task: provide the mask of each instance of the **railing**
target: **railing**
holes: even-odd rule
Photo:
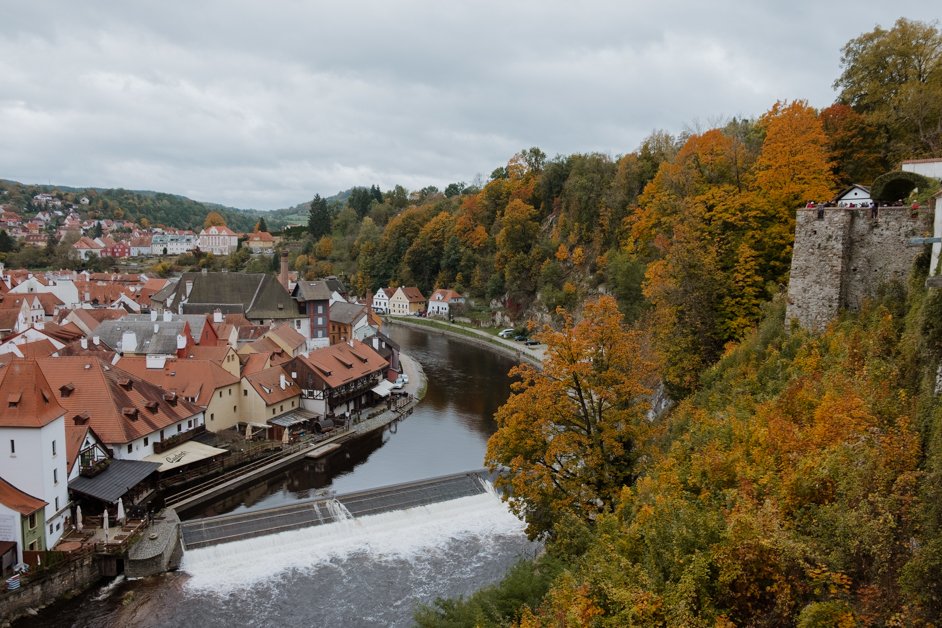
[[[190,440],[196,436],[207,431],[204,424],[190,430],[172,436],[160,441],[154,442],[153,446],[155,454],[159,454]]]

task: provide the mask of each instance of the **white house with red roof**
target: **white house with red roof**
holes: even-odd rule
[[[465,302],[465,298],[457,292],[451,289],[436,289],[429,298],[427,306],[427,312],[429,316],[437,316],[446,318],[450,315],[452,307]]]
[[[82,260],[85,261],[92,257],[100,257],[103,246],[86,236],[83,236],[73,244],[73,249],[77,257]]]
[[[199,235],[198,241],[200,250],[206,253],[212,253],[215,255],[228,255],[234,252],[238,246],[238,235],[226,226],[222,225],[214,225],[202,230]]]
[[[68,481],[68,462],[65,423],[66,410],[59,404],[52,388],[36,360],[13,359],[9,364],[0,366],[0,399],[3,409],[0,413],[0,477],[20,491],[45,502],[43,510],[43,540],[41,549],[50,549],[63,534],[69,512]],[[0,539],[10,534],[3,529],[9,527],[9,521],[0,521]]]

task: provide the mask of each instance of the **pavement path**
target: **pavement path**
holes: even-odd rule
[[[389,322],[427,331],[431,333],[443,333],[461,339],[473,340],[480,337],[480,342],[475,344],[489,345],[502,353],[521,359],[525,357],[532,362],[541,364],[545,356],[546,346],[542,344],[531,347],[521,342],[502,338],[491,332],[452,323],[442,320],[434,319],[434,325],[425,324],[409,317],[393,316],[387,316]]]

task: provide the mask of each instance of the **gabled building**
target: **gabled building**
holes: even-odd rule
[[[423,311],[427,301],[417,287],[402,287],[401,285],[389,299],[389,308],[390,314],[404,316],[415,314]]]
[[[451,314],[453,307],[464,303],[466,299],[454,290],[448,289],[436,289],[429,298],[426,310],[429,316],[435,316],[444,318],[448,318]]]
[[[203,412],[201,408],[177,394],[169,392],[134,375],[94,357],[78,356],[47,358],[37,361],[51,388],[56,391],[55,401],[66,410],[66,420],[78,426],[88,425],[112,452],[114,458],[137,461],[155,453],[155,445],[203,427]]]
[[[181,398],[202,408],[204,413],[206,429],[213,431],[220,431],[237,425],[240,415],[238,407],[240,402],[240,377],[227,371],[219,364],[210,360],[192,359],[157,359],[138,356],[122,357],[115,366],[169,392],[175,393]]]
[[[302,353],[306,350],[306,341],[305,337],[288,324],[282,324],[265,333],[265,337],[274,342],[284,353],[290,357],[294,357]]]
[[[330,345],[344,343],[353,339],[361,340],[367,336],[371,335],[380,327],[370,316],[376,316],[366,305],[343,302],[333,302],[330,307],[329,325]]]
[[[238,235],[226,226],[222,225],[218,226],[214,225],[202,230],[199,235],[198,244],[201,251],[207,253],[211,253],[215,255],[228,255],[236,251],[238,244]]]
[[[243,397],[241,409],[242,421],[261,425],[283,414],[298,410],[301,406],[301,390],[294,380],[283,367],[274,366],[252,374],[243,376],[241,384]]]
[[[4,575],[11,573],[14,560],[17,565],[23,563],[23,550],[36,551],[50,547],[45,538],[45,513],[48,503],[19,489],[0,476],[0,557],[2,570]],[[12,548],[7,547],[10,543],[14,544]]]
[[[186,320],[159,320],[153,321],[149,320],[129,320],[125,318],[103,322],[96,329],[94,333],[107,347],[123,355],[145,355],[169,357],[185,356],[188,348],[194,343]]]
[[[169,284],[151,297],[152,307],[161,312],[166,310],[184,314],[213,314],[217,309],[223,314],[242,314],[253,324],[271,325],[283,322],[289,322],[298,329],[306,316],[300,312],[298,304],[287,291],[273,276],[266,274],[230,273],[185,273],[177,280]]]
[[[372,302],[371,304],[374,311],[380,314],[385,314],[389,313],[389,298],[395,293],[395,289],[387,288],[380,288],[372,297]]]
[[[354,340],[349,343],[338,344],[312,351],[308,355],[295,357],[285,367],[298,377],[296,379],[303,392],[302,407],[318,415],[328,417],[339,417],[348,412],[356,412],[365,407],[370,406],[375,399],[374,395],[389,395],[389,389],[381,386],[389,363],[364,343]]]
[[[98,257],[102,255],[102,246],[87,236],[83,236],[73,244],[73,250],[76,256],[82,261],[86,261],[92,257]]]
[[[67,411],[58,403],[45,371],[36,360],[13,359],[9,364],[0,367],[0,403],[4,404],[0,416],[0,476],[20,491],[45,502],[43,513],[43,538],[40,549],[50,549],[63,533],[69,511],[65,416]]]
[[[329,310],[332,297],[332,292],[325,281],[321,280],[310,281],[300,280],[295,284],[291,296],[298,302],[300,311],[304,314],[306,319],[298,330],[307,340],[310,348],[327,346],[329,342]]]
[[[246,242],[247,247],[254,253],[267,253],[273,251],[275,242],[274,237],[268,232],[260,231],[248,234]]]

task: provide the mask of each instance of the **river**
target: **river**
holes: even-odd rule
[[[537,551],[523,533],[523,524],[508,512],[497,496],[490,493],[424,507],[188,551],[179,572],[132,582],[116,581],[76,600],[58,604],[14,625],[81,626],[160,626],[192,624],[202,627],[241,625],[314,626],[410,626],[415,605],[438,598],[465,595],[498,580],[515,561]],[[329,488],[338,493],[480,468],[488,436],[497,428],[491,416],[509,394],[509,359],[453,339],[401,327],[392,327],[388,334],[422,365],[429,382],[425,398],[397,430],[359,443],[344,454],[334,456],[322,472],[307,460],[203,508],[198,515],[219,514],[274,506],[308,498],[318,489]]]

